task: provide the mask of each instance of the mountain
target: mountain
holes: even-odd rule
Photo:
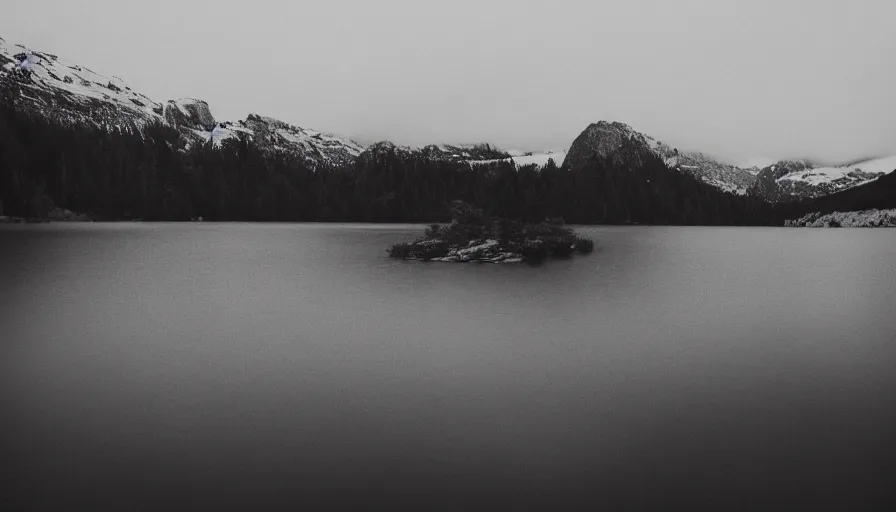
[[[631,163],[639,167],[647,155],[652,155],[660,158],[670,167],[724,191],[741,195],[745,195],[756,179],[759,170],[742,168],[721,162],[703,153],[681,151],[646,134],[637,131],[627,124],[616,122],[601,121],[590,125],[574,140],[563,163],[564,167],[578,169],[594,156],[607,157],[613,155],[625,142],[631,142],[638,148]]]
[[[3,78],[15,81],[22,90],[17,107],[51,118],[55,121],[67,124],[90,124],[108,128],[141,129],[146,123],[163,121],[163,105],[132,89],[117,77],[108,77],[97,73],[85,67],[63,61],[55,55],[27,49],[19,45],[11,45],[0,37],[0,74]]]
[[[213,116],[207,102],[199,99],[187,98],[158,102],[134,90],[117,77],[107,77],[82,66],[64,61],[55,55],[29,49],[20,45],[11,45],[0,37],[0,80],[14,83],[20,90],[16,107],[66,125],[85,125],[142,132],[148,124],[162,124],[176,128],[188,144],[210,142],[217,145],[228,139],[246,137],[268,151],[286,152],[298,156],[309,166],[351,164],[364,148],[351,140],[315,130],[295,126],[272,118],[251,114],[245,120],[219,121]]]
[[[749,190],[750,194],[755,195],[773,203],[792,201],[807,198],[814,198],[828,195],[868,183],[896,169],[896,156],[872,159],[839,166],[821,166],[805,160],[786,160],[767,167],[760,171],[756,180]]]
[[[636,166],[644,165],[640,157],[648,155],[658,156],[669,164],[674,166],[674,159],[677,152],[672,149],[662,148],[663,144],[650,136],[636,131],[628,125],[620,122],[601,121],[589,125],[573,142],[567,153],[562,166],[573,169],[579,169],[586,165],[592,157],[606,158],[611,156],[627,142],[631,142],[636,149],[635,156],[636,161],[629,162]]]

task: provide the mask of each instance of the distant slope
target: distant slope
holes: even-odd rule
[[[786,219],[796,219],[810,213],[827,214],[837,212],[845,212],[878,209],[891,209],[896,208],[896,166],[888,174],[861,185],[826,196],[784,204],[778,207]]]
[[[842,166],[821,166],[805,160],[796,160],[782,161],[762,169],[749,192],[771,202],[785,202],[828,195],[870,182],[896,169],[896,156],[871,159]]]

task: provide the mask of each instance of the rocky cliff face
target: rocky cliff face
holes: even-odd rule
[[[211,113],[208,103],[202,100],[187,98],[175,100],[169,100],[165,106],[164,111],[164,116],[166,121],[173,126],[194,129],[206,130],[211,131],[216,123],[215,119]]]

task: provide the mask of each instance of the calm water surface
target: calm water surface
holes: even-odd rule
[[[599,245],[595,254],[536,266],[402,262],[386,259],[385,247],[420,234],[420,226],[207,224],[53,224],[0,227],[0,403],[3,419],[1,463],[8,474],[5,493],[28,508],[151,509],[189,505],[204,509],[248,506],[263,509],[284,501],[338,505],[413,504],[425,509],[492,503],[552,508],[603,505],[618,508],[698,502],[761,507],[807,504],[858,509],[888,496],[892,465],[883,449],[891,444],[896,383],[896,230],[602,227],[581,229]]]

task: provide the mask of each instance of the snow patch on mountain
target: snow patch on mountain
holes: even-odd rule
[[[777,179],[778,183],[785,181],[800,181],[809,185],[814,186],[830,183],[843,183],[843,189],[860,185],[896,170],[896,156],[874,159],[846,166],[832,167],[816,167],[802,171],[789,173]]]

